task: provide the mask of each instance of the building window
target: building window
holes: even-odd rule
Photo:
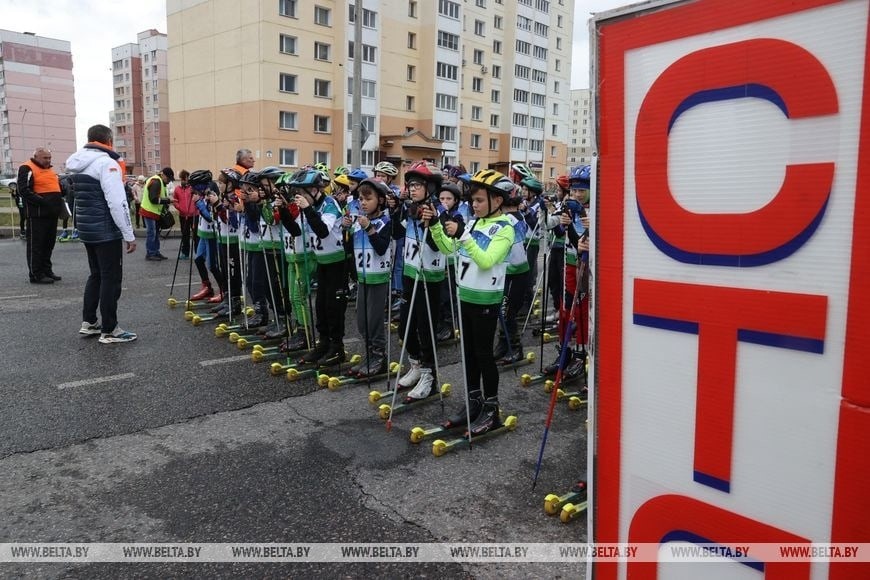
[[[436,77],[452,80],[458,80],[458,66],[445,63],[441,62],[437,62],[436,67]]]
[[[415,0],[409,0],[408,7],[408,16],[412,18],[417,18],[417,1]]]
[[[297,54],[297,38],[293,36],[282,34],[280,34],[279,39],[279,49],[281,53],[294,55]]]
[[[475,20],[474,25],[474,34],[481,37],[485,36],[485,23],[480,20]]]
[[[283,130],[297,130],[297,113],[288,111],[280,111],[279,116],[279,128]]]
[[[417,37],[416,33],[410,32],[408,34],[408,40],[407,47],[410,49],[416,49],[417,45],[416,39]]]
[[[493,43],[493,53],[496,54],[501,54],[502,52],[502,42],[498,40],[494,40]]]
[[[536,116],[531,116],[530,121],[530,126],[534,129],[543,130],[545,125],[545,118]]]
[[[361,83],[361,93],[362,97],[372,98],[376,98],[376,82],[374,81],[363,79]]]
[[[375,163],[375,151],[367,150],[360,150],[361,158],[361,166],[366,167],[372,167]],[[346,162],[349,166],[351,163],[351,157],[352,153],[350,149],[346,149]]]
[[[376,17],[377,13],[371,10],[363,8],[363,26],[369,28],[376,28]],[[349,11],[349,15],[348,19],[350,23],[355,23],[355,14],[356,12],[355,5],[348,5]]]
[[[562,39],[561,37],[557,37],[556,40],[556,48],[557,50],[561,50],[562,48]]]
[[[519,64],[515,64],[515,77],[521,79],[528,79],[530,74],[530,68]]]
[[[550,156],[552,157],[556,157],[557,153],[557,147],[555,146],[551,146],[550,151]],[[555,136],[555,131],[554,134]]]
[[[502,78],[501,77],[501,66],[499,65],[493,65],[491,69],[491,73],[493,78],[498,79]]]
[[[407,97],[406,95],[406,111],[415,111],[415,98],[412,96],[408,95]]]
[[[331,81],[320,79],[315,79],[314,88],[314,92],[315,96],[322,97],[331,97]]]
[[[375,132],[375,117],[372,115],[361,115],[361,124],[370,132]],[[353,126],[352,112],[348,112],[347,117],[347,125],[348,131],[351,131]]]
[[[297,0],[279,0],[279,15],[287,17],[295,18],[297,9]]]
[[[536,93],[532,93],[532,97],[531,101],[532,105],[541,107],[545,107],[546,98],[544,94]]]
[[[317,60],[326,61],[330,61],[330,52],[331,46],[328,44],[319,42],[315,42],[314,48],[315,58]]]
[[[498,128],[500,119],[499,120],[499,115],[495,114],[491,114],[490,119],[490,126],[493,128]]]
[[[491,93],[491,102],[494,103],[500,103],[500,91],[498,90],[492,90]]]
[[[549,33],[549,27],[545,24],[538,22],[534,22],[534,31],[536,35],[541,36],[547,38]]]
[[[514,96],[513,100],[516,102],[527,103],[529,98],[529,92],[521,89],[514,89]]]
[[[481,121],[482,115],[482,107],[478,106],[471,106],[471,121]]]
[[[511,145],[512,149],[525,150],[526,148],[526,139],[518,137],[512,137],[511,141]]]
[[[557,27],[562,28],[563,26],[563,16],[561,15],[557,15]]]
[[[543,151],[543,140],[531,139],[528,142],[530,151],[541,152]]]
[[[555,59],[554,63],[554,67],[557,72],[561,71],[561,60],[559,59]]]
[[[517,28],[521,30],[527,31],[531,31],[532,25],[532,19],[522,16],[517,16]]]
[[[554,88],[553,90],[554,94],[558,94],[560,91],[560,85],[559,81],[554,81]]]
[[[470,145],[471,148],[476,149],[480,149],[481,135],[479,134],[471,134]]]
[[[455,19],[459,19],[460,5],[456,2],[449,0],[439,0],[438,9],[439,14],[451,18]]]
[[[489,141],[489,149],[493,151],[498,150],[498,139],[496,138],[490,138]]]
[[[533,49],[533,56],[538,59],[542,60],[546,60],[548,53],[547,49],[539,46],[535,45]]]
[[[531,48],[531,44],[528,42],[520,40],[516,40],[516,52],[522,54],[526,55],[530,54]]]
[[[495,29],[501,30],[503,26],[503,20],[502,16],[496,15],[494,18],[493,25]]]
[[[483,92],[483,79],[478,77],[473,77],[472,82],[472,91],[477,93]]]
[[[315,164],[322,163],[328,167],[330,164],[330,153],[327,151],[314,151],[314,156],[313,154]]]
[[[477,7],[485,8],[486,6],[485,0],[475,0],[475,3]]]
[[[406,77],[408,82],[415,82],[416,80],[416,66],[412,65],[407,65],[407,75]]]
[[[435,138],[445,141],[456,141],[456,126],[436,125],[435,128]]]
[[[458,100],[456,96],[446,94],[442,93],[436,93],[435,98],[435,105],[436,109],[451,111],[457,111],[457,102]]]
[[[478,49],[474,49],[473,54],[473,60],[474,64],[481,65],[483,64],[484,57],[484,53],[483,50]]]
[[[437,45],[444,48],[456,51],[458,51],[459,43],[459,35],[452,34],[439,30],[437,37]]]
[[[477,173],[480,169],[480,161],[470,162],[470,170],[471,174],[473,174]]]
[[[297,149],[285,149],[283,148],[279,150],[279,164],[282,166],[289,166],[293,167],[297,166]]]
[[[314,132],[319,133],[330,133],[330,116],[314,115]]]
[[[547,76],[546,72],[538,69],[532,69],[532,81],[539,83],[546,84]]]
[[[281,92],[296,93],[297,91],[297,75],[289,74],[285,73],[281,73],[279,79],[279,89]]]
[[[331,22],[331,10],[327,8],[319,6],[315,6],[314,13],[314,22],[319,25],[326,26],[330,26]]]
[[[549,11],[549,1],[547,0],[536,0],[536,9],[544,13],[548,13]]]
[[[362,44],[362,53],[361,57],[363,62],[371,63],[375,63],[376,59],[376,46]],[[355,55],[355,46],[353,41],[348,41],[348,58],[353,59]]]
[[[528,124],[528,115],[519,113],[513,113],[513,125],[515,126],[526,127]]]

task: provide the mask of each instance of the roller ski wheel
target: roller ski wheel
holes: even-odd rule
[[[410,409],[436,400],[440,400],[443,397],[447,397],[451,394],[452,386],[450,383],[444,383],[437,391],[427,397],[407,403],[400,403],[393,407],[388,404],[383,404],[379,406],[378,411],[379,418],[386,421],[391,417],[391,411],[393,415],[403,412]]]
[[[552,379],[548,379],[544,381],[543,389],[545,393],[551,393],[554,387],[555,387],[555,383]]]
[[[169,308],[175,308],[178,304],[179,303],[177,299],[171,297],[167,299],[167,304]]]
[[[204,321],[203,317],[197,316],[199,315],[195,315],[191,318],[191,322],[194,326],[198,326]]]
[[[239,339],[242,336],[237,332],[230,332],[228,335],[228,341],[232,343],[236,343]]]
[[[545,392],[550,392],[553,382],[549,376],[545,374],[525,374],[520,377],[520,382],[521,386],[526,387],[539,384],[544,383]],[[548,381],[551,385],[547,386]]]
[[[214,333],[216,337],[221,338],[227,336],[228,332],[225,326],[220,325],[215,328]]]
[[[329,381],[331,377],[329,375],[325,374],[319,374],[317,377],[317,383],[319,387],[324,388],[328,387]]]
[[[244,310],[244,314],[248,317],[253,317],[255,313],[255,309],[251,306],[247,306]]]
[[[578,504],[568,503],[562,507],[560,514],[560,521],[565,524],[569,523],[583,514],[586,510],[588,506],[588,502],[583,502]]]
[[[588,400],[580,398],[579,396],[571,396],[568,400],[568,408],[571,410],[577,410],[584,406],[588,404]]]
[[[523,374],[520,378],[520,386],[525,387],[529,387],[532,383],[532,376],[528,374]]]
[[[264,351],[254,349],[251,354],[251,358],[253,363],[258,363],[263,361],[266,355],[262,352]]]
[[[412,443],[416,444],[420,443],[426,439],[463,428],[463,429],[467,426],[463,423],[450,427],[445,427],[442,425],[430,427],[423,427],[417,426],[411,429],[409,438]]]
[[[335,391],[339,389],[342,383],[338,377],[329,377],[326,387],[331,391]]]
[[[587,498],[586,482],[580,481],[567,493],[562,495],[554,494],[548,494],[544,500],[544,510],[546,514],[552,516],[557,514],[562,510],[564,506],[571,504],[580,505],[585,505]]]
[[[297,380],[301,377],[301,372],[297,369],[292,367],[287,369],[285,375],[287,380],[292,382]]]
[[[379,391],[370,391],[368,399],[371,404],[377,404],[380,400],[392,397],[394,392],[393,390]],[[405,387],[400,385],[398,388],[399,392],[409,391],[414,387]]]
[[[288,370],[287,366],[277,362],[270,364],[270,374],[273,376],[278,376],[284,373]]]
[[[196,315],[193,311],[187,310],[186,310],[183,315],[185,320],[190,321],[192,321],[193,317]]]
[[[464,436],[446,441],[440,439],[433,441],[432,452],[436,457],[442,456],[448,452],[461,447],[466,447],[468,444],[468,437]],[[518,418],[514,415],[510,415],[503,421],[502,425],[472,439],[472,444],[500,435],[514,431],[516,429]]]
[[[236,342],[236,347],[240,350],[245,350],[249,344],[246,338],[239,338]]]
[[[543,342],[545,343],[549,343],[554,341],[557,337],[549,332],[545,332],[543,335]]]

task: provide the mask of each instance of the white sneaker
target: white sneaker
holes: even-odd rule
[[[419,361],[410,358],[411,367],[408,372],[399,379],[398,384],[400,387],[409,388],[417,384],[421,377],[421,370]]]
[[[405,400],[408,401],[421,400],[433,394],[433,388],[434,378],[430,369],[421,369],[421,376],[415,387],[407,394]]]
[[[105,344],[128,342],[136,340],[138,336],[134,333],[125,331],[116,326],[115,330],[111,333],[106,334],[106,333],[101,334],[98,342]]]
[[[101,325],[98,323],[90,323],[83,320],[79,333],[83,335],[89,335],[89,336],[101,334]]]

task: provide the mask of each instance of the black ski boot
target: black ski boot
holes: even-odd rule
[[[236,297],[232,299],[232,309],[230,307],[230,303],[224,303],[221,309],[214,314],[218,317],[229,316],[231,309],[234,316],[241,314],[241,299]]]
[[[267,328],[263,334],[266,339],[277,339],[285,337],[288,335],[287,329],[285,324],[277,320],[275,324]]]
[[[544,367],[544,374],[548,376],[555,376],[558,370],[561,353],[557,345],[557,357],[553,363]],[[573,349],[569,349],[569,351],[566,355],[565,367],[567,368],[571,363],[574,357],[574,353]]]
[[[467,414],[464,408],[459,412],[449,418],[440,425],[444,428],[449,429],[466,426],[469,415],[472,423],[476,420],[482,409],[483,405],[483,399],[480,390],[469,392],[469,398],[468,402],[469,408]]]
[[[267,326],[269,322],[269,312],[268,307],[264,304],[257,304],[255,307],[255,312],[253,316],[249,317],[247,321],[249,328],[262,327]]]
[[[454,337],[454,333],[452,327],[448,324],[443,324],[436,332],[436,342],[441,343],[449,340]]]
[[[366,367],[369,358],[368,354],[364,354],[359,362],[350,367],[347,371],[347,374],[351,376],[360,376],[360,374]]]
[[[306,338],[306,333],[304,327],[297,327],[296,331],[285,341],[282,344],[286,353],[287,352],[300,351],[308,348],[308,338]]]
[[[228,299],[225,298],[224,300],[209,309],[209,313],[216,314],[222,310],[229,308]]]
[[[497,428],[501,426],[501,422],[498,402],[497,398],[489,398],[483,403],[481,411],[477,418],[472,423],[470,430],[472,437],[477,437],[489,431]]]
[[[346,360],[346,353],[342,341],[331,341],[327,350],[321,358],[317,360],[318,366],[333,366],[341,363]]]
[[[384,351],[373,349],[370,356],[362,364],[356,375],[362,378],[370,377],[386,373],[387,371],[387,359]]]
[[[328,340],[324,338],[317,342],[314,348],[298,359],[299,364],[311,364],[316,362],[324,356],[330,349],[330,344]]]

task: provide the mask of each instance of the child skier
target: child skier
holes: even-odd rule
[[[445,216],[444,222],[434,221],[435,211],[431,206],[424,208],[422,215],[424,222],[431,223],[432,236],[441,251],[450,254],[458,251],[457,271],[462,328],[461,333],[465,364],[465,378],[468,394],[468,410],[449,418],[442,426],[449,428],[465,425],[469,414],[471,422],[468,428],[474,437],[500,426],[498,394],[499,375],[492,349],[499,310],[503,297],[508,254],[514,241],[515,234],[509,220],[502,214],[501,207],[504,201],[514,190],[514,185],[505,175],[493,170],[481,170],[470,179],[471,203],[474,216],[467,225],[457,217]]]
[[[508,257],[508,263],[506,273],[504,305],[502,313],[502,323],[499,329],[499,338],[494,353],[495,360],[505,364],[519,361],[523,357],[520,331],[518,327],[517,318],[522,307],[528,285],[529,267],[525,247],[528,226],[518,210],[523,200],[516,190],[507,197],[502,205],[502,212],[509,220],[514,229],[515,235]]]
[[[196,170],[190,174],[188,182],[191,186],[194,206],[199,215],[197,243],[195,250],[194,262],[201,279],[201,288],[197,293],[191,296],[191,300],[205,300],[214,297],[214,289],[207,273],[210,269],[217,282],[222,278],[218,263],[216,232],[216,225],[214,219],[214,210],[218,200],[218,193],[216,184],[212,180],[212,173],[208,170]]]

